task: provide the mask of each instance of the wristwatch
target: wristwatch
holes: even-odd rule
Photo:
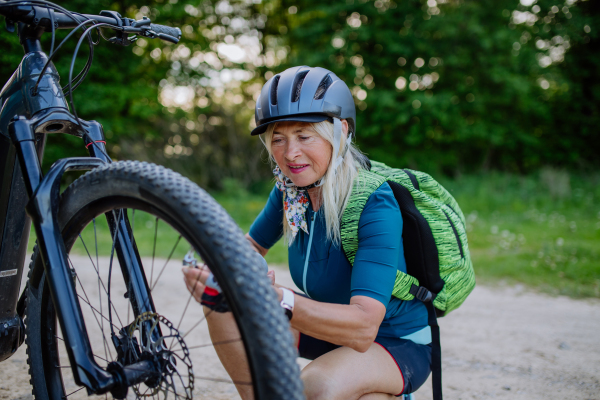
[[[284,310],[286,315],[288,318],[288,320],[291,320],[293,315],[294,301],[294,293],[290,290],[285,288],[281,288],[283,295],[280,305]]]

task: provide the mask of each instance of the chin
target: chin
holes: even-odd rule
[[[300,178],[294,179],[289,178],[292,180],[293,184],[299,187],[302,187],[307,186],[315,182],[316,182],[316,180],[304,179]]]

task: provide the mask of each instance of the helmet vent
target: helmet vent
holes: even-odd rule
[[[323,98],[326,92],[329,87],[333,82],[332,78],[328,75],[320,82],[320,83],[315,93],[314,98],[316,100],[324,99]]]
[[[306,70],[296,75],[293,87],[294,89],[293,93],[292,94],[292,102],[296,102],[299,100],[302,86],[303,83],[307,74],[308,74],[309,70]]]
[[[270,100],[272,105],[277,105],[277,94],[278,84],[280,79],[280,75],[276,75],[273,79],[271,86]]]

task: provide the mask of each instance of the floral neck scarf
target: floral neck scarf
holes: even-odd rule
[[[298,190],[296,186],[283,174],[278,166],[273,170],[276,180],[276,187],[283,192],[284,211],[286,220],[292,232],[294,239],[300,229],[304,230],[308,235],[309,232],[306,217],[306,210],[308,209],[309,199],[305,190]]]

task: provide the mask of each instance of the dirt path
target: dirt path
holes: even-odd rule
[[[534,400],[540,399],[600,400],[600,300],[578,301],[562,297],[554,298],[530,292],[520,287],[494,288],[478,286],[462,307],[440,321],[442,334],[444,395],[447,400],[487,399]],[[32,399],[26,365],[25,346],[22,346],[13,357],[0,364],[0,399]],[[230,385],[216,383],[195,391],[195,398],[218,399],[238,399]],[[196,373],[202,370],[219,368],[215,353],[207,353]],[[183,288],[180,275],[175,272],[169,280],[169,291]],[[285,270],[277,269],[277,282],[291,287],[291,278]],[[432,398],[429,381],[414,396],[420,400]],[[168,307],[180,307],[178,303]]]

